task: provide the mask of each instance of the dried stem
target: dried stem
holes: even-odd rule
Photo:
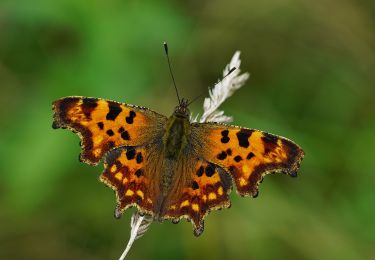
[[[153,220],[152,217],[146,216],[142,216],[137,212],[132,215],[131,222],[131,231],[129,240],[127,245],[124,251],[120,257],[119,260],[123,260],[126,256],[133,244],[135,240],[136,240],[143,236],[144,234],[148,229]]]

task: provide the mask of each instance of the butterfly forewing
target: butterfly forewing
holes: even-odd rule
[[[200,124],[196,123],[192,125],[192,142],[199,154],[208,161],[222,167],[231,175],[235,182],[237,191],[241,195],[249,195],[256,196],[258,193],[258,185],[265,174],[276,172],[280,172],[295,176],[299,167],[299,164],[304,155],[303,150],[296,144],[285,138],[253,129],[249,129],[214,123],[208,123]]]
[[[53,102],[54,117],[53,128],[68,128],[73,131],[78,133],[81,139],[82,152],[79,158],[84,162],[95,165],[99,162],[105,153],[115,147],[127,145],[128,146],[135,146],[145,144],[162,136],[162,130],[167,118],[148,109],[102,99],[82,97],[66,97]]]

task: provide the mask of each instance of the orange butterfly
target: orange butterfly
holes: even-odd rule
[[[118,219],[125,210],[134,205],[141,214],[147,214],[160,221],[170,219],[176,224],[182,217],[192,221],[194,234],[198,236],[204,231],[204,217],[212,210],[230,207],[229,195],[234,180],[238,194],[242,196],[257,196],[259,184],[267,173],[280,172],[295,177],[304,154],[303,150],[295,143],[285,138],[257,130],[218,123],[194,123],[189,120],[188,100],[182,100],[169,118],[145,108],[103,99],[73,96],[63,98],[53,102],[54,119],[53,128],[67,128],[80,135],[82,151],[79,159],[87,164],[96,165],[104,158],[104,170],[99,179],[116,192],[117,202],[115,215]]]

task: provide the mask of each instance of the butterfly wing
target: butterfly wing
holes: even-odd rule
[[[175,222],[182,218],[186,218],[192,222],[194,234],[198,236],[204,231],[204,217],[212,210],[230,207],[229,195],[232,185],[232,179],[234,180],[238,193],[243,196],[249,195],[256,196],[258,192],[258,185],[264,175],[273,172],[283,172],[295,176],[304,153],[300,147],[288,139],[252,129],[241,128],[222,124],[210,123],[199,124],[195,123],[191,125],[191,132],[188,145],[177,163],[175,185],[166,199],[162,216],[165,219],[171,219]]]
[[[135,147],[129,146],[116,148],[110,151],[106,156],[104,163],[104,171],[99,179],[116,192],[117,204],[115,215],[119,219],[124,210],[132,206],[136,206],[140,213],[147,214],[153,216],[158,208],[158,196],[160,193],[159,187],[160,171],[162,165],[161,154],[157,152],[157,147],[161,144],[157,142],[150,146],[139,146]]]
[[[257,196],[258,192],[258,185],[266,174],[277,172],[284,173],[295,177],[305,152],[295,143],[285,138],[257,130],[237,127],[223,124],[211,123],[194,123],[192,126],[192,142],[198,154],[209,162],[219,166],[226,170],[231,176],[235,182],[238,193],[242,196]]]
[[[60,99],[53,102],[54,119],[53,128],[67,128],[76,133],[80,136],[82,152],[80,156],[80,160],[89,164],[96,165],[101,159],[103,155],[115,147],[124,146],[137,146],[145,144],[162,136],[162,132],[167,118],[148,109],[103,99],[74,96]]]
[[[177,163],[176,180],[176,184],[165,201],[165,207],[162,213],[163,219],[171,219],[175,224],[182,218],[186,218],[192,222],[194,235],[199,236],[204,231],[204,217],[212,210],[230,207],[229,193],[231,192],[232,182],[231,177],[219,166],[208,162],[195,156],[195,154],[187,152],[186,156],[182,156]]]

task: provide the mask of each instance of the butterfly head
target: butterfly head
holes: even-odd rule
[[[188,108],[189,104],[189,101],[186,99],[182,98],[182,99],[179,105],[177,106],[176,107],[174,111],[174,115],[181,118],[188,118],[190,114],[190,112]]]

